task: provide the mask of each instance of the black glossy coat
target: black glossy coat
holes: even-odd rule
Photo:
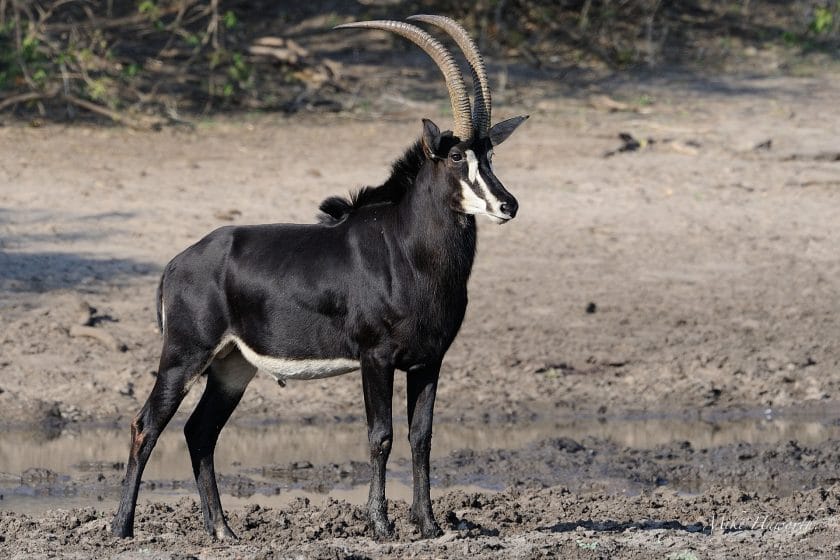
[[[256,370],[236,350],[225,356],[216,353],[224,335],[234,334],[259,354],[281,358],[346,358],[360,361],[373,472],[368,506],[372,526],[380,537],[391,533],[384,492],[385,469],[392,442],[391,407],[394,369],[407,370],[407,403],[414,474],[414,498],[410,517],[426,538],[441,533],[433,517],[429,492],[429,464],[433,411],[440,364],[462,322],[467,304],[467,284],[476,248],[475,217],[456,212],[461,182],[467,176],[464,164],[452,162],[451,152],[467,147],[426,120],[424,135],[394,166],[391,178],[380,187],[364,189],[350,201],[333,197],[322,204],[323,222],[310,225],[282,224],[220,228],[174,258],[165,269],[159,289],[159,317],[164,318],[164,339],[158,377],[152,393],[132,423],[132,441],[122,498],[112,526],[118,536],[132,535],[135,507],[142,471],[159,435],[174,414],[193,380],[204,371],[208,378],[205,393],[185,429],[208,532],[219,538],[234,538],[224,518],[215,479],[213,453],[218,436]],[[516,200],[493,178],[514,209]],[[485,154],[481,166],[489,171]],[[485,138],[483,153],[491,146]]]
[[[360,201],[342,217],[311,225],[283,224],[222,227],[175,257],[166,268],[160,285],[169,328],[179,335],[166,338],[168,344],[197,344],[211,351],[228,331],[243,340],[260,355],[294,358],[354,358],[371,353],[403,370],[440,361],[460,328],[467,302],[467,284],[476,248],[475,218],[451,211],[449,190],[436,185],[447,176],[434,164],[416,170],[417,184],[397,203]]]

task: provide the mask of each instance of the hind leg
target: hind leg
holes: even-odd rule
[[[214,452],[218,437],[225,424],[238,404],[247,386],[256,373],[256,368],[246,361],[237,349],[223,359],[216,359],[210,367],[205,391],[199,403],[187,423],[184,430],[201,501],[205,527],[208,533],[220,540],[237,538],[227,524],[221,504],[214,468]]]
[[[211,357],[211,351],[199,351],[187,352],[170,345],[165,345],[156,382],[148,399],[131,424],[131,446],[121,499],[112,526],[113,534],[120,537],[132,537],[137,496],[143,471],[160,434],[171,419],[196,377],[201,373],[204,366]]]

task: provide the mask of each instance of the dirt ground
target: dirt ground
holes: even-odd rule
[[[578,92],[512,83],[496,99],[496,119],[529,112],[532,119],[496,153],[496,171],[521,204],[518,218],[502,227],[480,222],[479,251],[470,286],[470,305],[464,325],[445,362],[436,410],[438,426],[523,425],[545,418],[602,417],[607,424],[638,416],[672,419],[820,413],[829,426],[840,403],[840,258],[840,149],[837,142],[839,73],[812,78],[707,78],[679,75],[638,80],[609,80]],[[41,426],[57,434],[71,426],[114,425],[125,428],[153,384],[159,341],[154,319],[154,293],[160,269],[180,250],[222,223],[312,222],[320,199],[384,179],[390,162],[419,135],[421,115],[449,124],[439,101],[413,101],[385,92],[368,114],[298,117],[244,115],[198,123],[197,129],[141,133],[114,128],[0,126],[0,423],[8,430]],[[335,502],[228,508],[240,544],[217,544],[204,537],[195,500],[141,505],[135,539],[116,541],[104,529],[113,511],[94,507],[28,513],[0,511],[0,557],[236,558],[470,557],[669,558],[835,557],[840,546],[840,487],[835,486],[840,443],[834,435],[807,446],[795,432],[788,441],[695,444],[675,441],[646,449],[604,438],[543,438],[525,445],[432,455],[436,485],[443,489],[434,509],[447,534],[434,541],[418,541],[406,522],[407,504],[392,502],[398,537],[392,542],[373,541],[358,504]],[[240,425],[278,421],[283,428],[341,422],[363,424],[359,375],[278,387],[267,375],[254,381],[232,420]],[[90,305],[93,328],[115,338],[113,346],[75,331]],[[447,487],[492,478],[501,492],[475,492]],[[328,489],[338,483],[328,465],[312,465],[311,476]],[[626,103],[630,111],[609,112],[593,95],[603,93]],[[121,471],[107,468],[93,484],[116,489]],[[640,140],[640,149],[605,155],[622,147],[619,132]],[[365,481],[365,465],[351,464],[343,476]],[[181,408],[180,422],[201,395],[196,386]],[[30,473],[34,487],[53,475]],[[404,402],[404,384],[398,380],[396,403]]]

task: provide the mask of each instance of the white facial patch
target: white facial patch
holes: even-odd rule
[[[486,202],[474,192],[467,181],[462,180],[460,181],[461,189],[461,211],[467,214],[486,214]]]
[[[345,374],[360,369],[360,361],[342,358],[320,359],[297,359],[268,356],[259,354],[252,349],[239,338],[228,334],[217,347],[216,353],[220,352],[230,344],[235,344],[247,362],[262,371],[271,375],[279,382],[283,382],[288,379],[308,380],[325,378]]]
[[[466,150],[465,153],[467,158],[468,166],[468,178],[470,183],[474,183],[478,174],[478,161],[476,156],[473,150]]]
[[[468,214],[482,214],[487,215],[498,221],[503,220],[503,215],[500,209],[502,203],[492,194],[486,182],[482,176],[479,167],[479,162],[473,150],[465,150],[468,167],[468,177],[469,183],[465,181],[461,181],[463,206],[462,211]],[[470,184],[477,185],[481,195],[476,194]]]

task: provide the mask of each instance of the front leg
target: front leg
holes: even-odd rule
[[[407,409],[409,425],[409,438],[412,454],[413,476],[413,501],[410,513],[410,519],[418,528],[425,539],[441,535],[442,531],[433,517],[430,494],[430,455],[432,434],[433,412],[440,367],[439,363],[434,365],[410,370],[407,375]]]
[[[368,504],[370,522],[377,536],[381,538],[386,538],[392,536],[392,528],[387,517],[387,505],[385,494],[386,465],[391,450],[393,437],[392,426],[392,406],[394,367],[384,361],[371,357],[362,358],[362,378],[368,429],[372,475]]]

